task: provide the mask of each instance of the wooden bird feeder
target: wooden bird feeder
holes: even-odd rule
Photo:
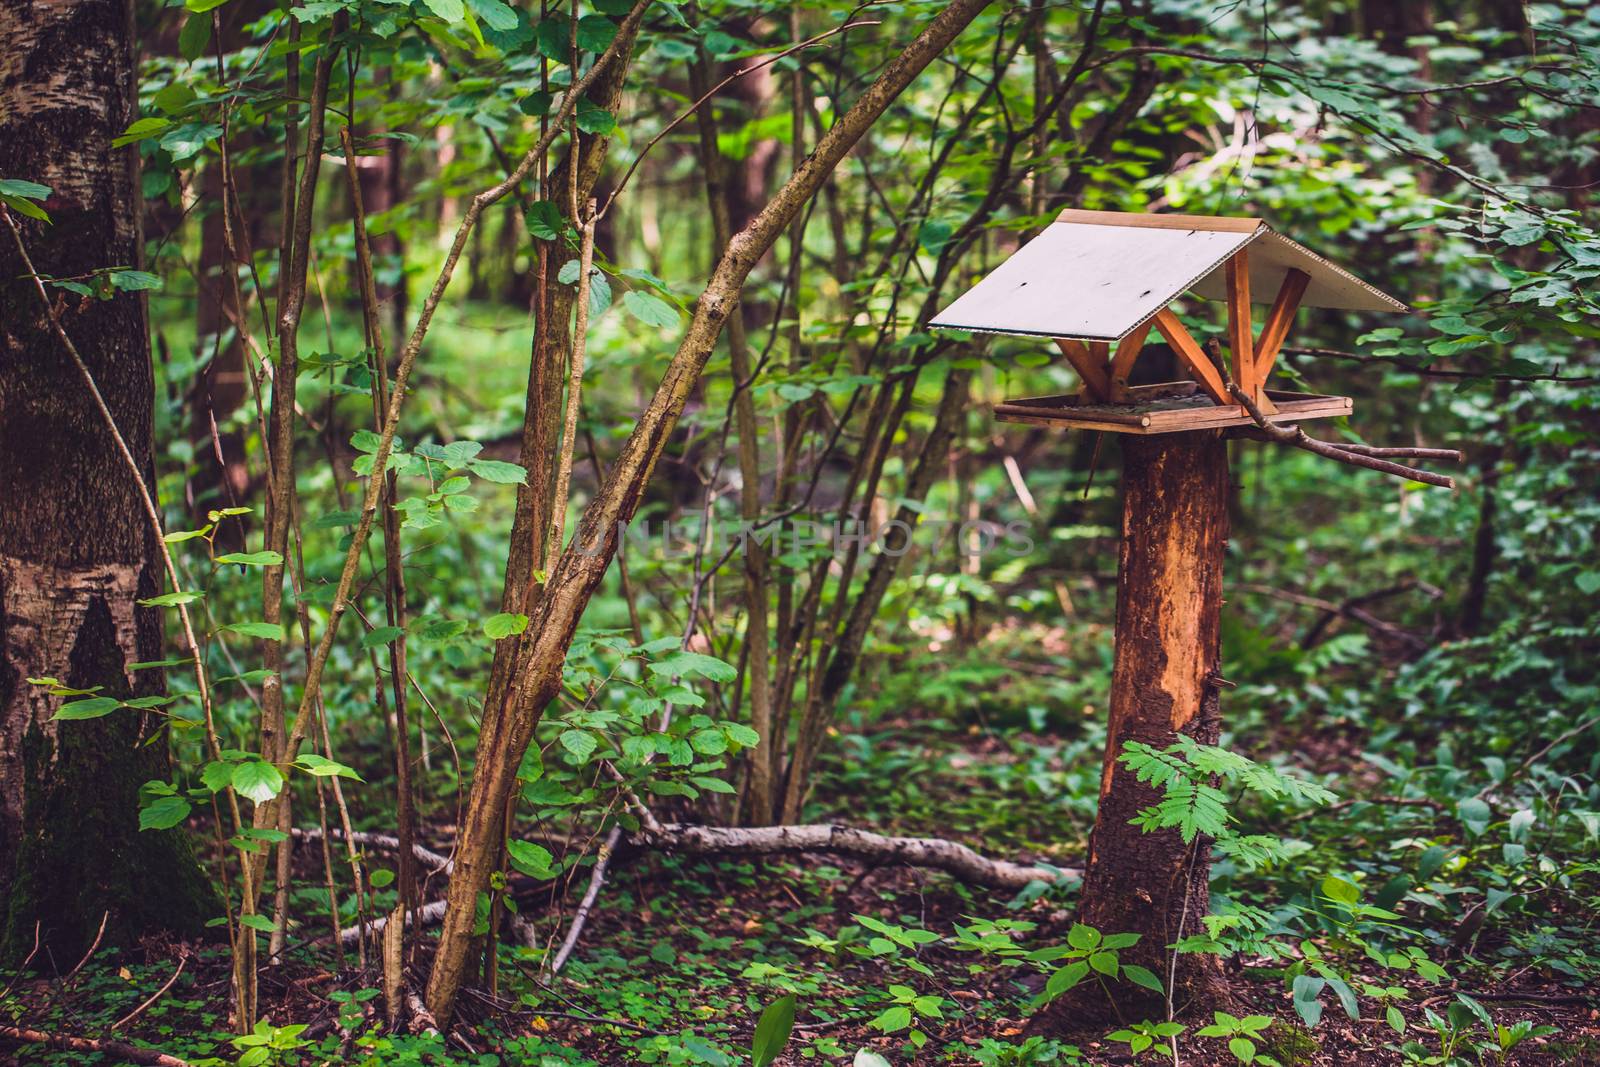
[[[933,327],[1051,338],[1084,383],[1078,394],[1010,400],[996,406],[996,417],[1008,421],[1133,434],[1152,434],[1254,425],[1254,417],[1229,388],[1230,378],[1273,423],[1349,415],[1351,398],[1270,390],[1265,385],[1300,306],[1403,313],[1407,306],[1253,218],[1069,210],[931,321]],[[1229,361],[1225,374],[1168,306],[1184,293],[1226,302]],[[1162,336],[1191,380],[1130,387],[1130,374],[1153,328]],[[1259,333],[1252,325],[1252,304],[1271,302]]]
[[[1399,477],[1450,486],[1449,478],[1396,463],[1395,458],[1459,459],[1452,449],[1384,448],[1309,438],[1296,422],[1350,414],[1351,398],[1271,390],[1266,384],[1299,305],[1390,313],[1407,307],[1254,219],[1069,210],[933,319],[929,326],[1051,338],[1083,380],[1078,394],[1009,401],[995,406],[1001,420],[1126,434],[1121,440],[1122,502],[1114,657],[1099,808],[1089,847],[1080,920],[1103,931],[1138,932],[1143,937],[1123,958],[1170,974],[1179,1000],[1203,999],[1202,986],[1224,982],[1217,958],[1196,952],[1168,961],[1164,947],[1208,914],[1209,844],[1198,838],[1192,848],[1173,830],[1145,834],[1133,822],[1159,795],[1117,760],[1130,739],[1165,748],[1182,734],[1207,745],[1219,742],[1221,714],[1220,618],[1230,490],[1227,438],[1244,433]],[[1219,345],[1199,345],[1168,306],[1185,292],[1226,302],[1228,362],[1223,364]],[[1130,374],[1152,329],[1157,330],[1192,380],[1133,387]],[[1259,333],[1252,324],[1252,303],[1271,301]],[[1062,999],[1049,1008],[1071,1021],[1078,1008]]]

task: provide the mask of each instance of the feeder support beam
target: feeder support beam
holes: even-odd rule
[[[1259,376],[1252,335],[1251,295],[1247,248],[1241,248],[1224,263],[1227,326],[1233,379],[1243,390],[1259,403],[1263,396],[1262,380]]]
[[[1206,353],[1169,308],[1164,308],[1153,317],[1153,324],[1202,388],[1215,403],[1224,406],[1237,406],[1237,402],[1229,392],[1218,371]]]
[[[1057,338],[1056,343],[1063,355],[1072,365],[1082,379],[1088,399],[1097,403],[1107,401],[1109,393],[1106,363],[1103,351],[1098,360],[1082,341]]]
[[[1302,298],[1311,279],[1308,273],[1292,268],[1286,274],[1254,347],[1256,380],[1263,388],[1294,319]]]
[[[1109,387],[1110,399],[1117,403],[1130,403],[1130,395],[1128,383],[1132,367],[1143,347],[1153,324],[1147,321],[1134,329],[1119,342],[1109,368]]]

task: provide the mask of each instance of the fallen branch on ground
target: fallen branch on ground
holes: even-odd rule
[[[16,1044],[34,1044],[61,1050],[93,1054],[102,1054],[118,1058],[126,1062],[153,1067],[188,1067],[187,1061],[154,1049],[146,1048],[108,1039],[97,1039],[53,1034],[16,1026],[0,1025],[0,1041]]]
[[[354,831],[348,836],[354,844],[395,852],[400,849],[398,838],[393,835]],[[419,844],[413,844],[413,855],[422,864],[438,872],[449,874],[453,868],[453,863],[449,858],[432,851]],[[297,839],[316,840],[324,836],[321,828],[293,828],[292,835]],[[342,839],[346,836],[341,830],[333,829],[328,832],[335,839]]]
[[[891,837],[839,825],[817,824],[746,828],[724,828],[667,823],[657,833],[643,832],[634,836],[634,842],[666,850],[688,853],[779,854],[826,852],[942,870],[969,883],[996,888],[1018,890],[1035,881],[1052,883],[1081,877],[1081,870],[1029,865],[987,858],[960,843],[936,838]]]
[[[772,855],[823,852],[940,870],[971,884],[1016,891],[1035,881],[1050,883],[1081,878],[1081,869],[1038,866],[988,858],[957,842],[936,838],[892,837],[840,825],[818,824],[748,828],[724,828],[682,824],[657,824],[657,828],[632,834],[629,841],[636,846],[690,854]],[[446,901],[429,902],[409,915],[412,928],[435,924],[444,916]],[[398,840],[390,835],[355,833],[355,842],[391,851],[398,850]],[[357,941],[363,928],[358,925],[340,931],[340,941],[347,944]],[[380,933],[388,923],[387,917],[375,917],[364,928],[370,934]],[[424,853],[441,863],[448,861],[418,846],[413,846],[420,860]],[[296,829],[296,836],[313,837],[321,831]]]

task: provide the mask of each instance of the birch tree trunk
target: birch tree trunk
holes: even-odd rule
[[[157,718],[127,709],[91,721],[52,722],[60,702],[26,679],[51,675],[72,687],[123,698],[160,693],[160,671],[128,671],[130,663],[162,659],[160,610],[135,604],[161,592],[160,555],[131,476],[80,375],[52,330],[9,229],[0,230],[0,573],[0,901],[4,901],[0,957],[15,959],[30,951],[37,923],[43,964],[70,967],[93,941],[104,917],[106,943],[130,943],[156,929],[192,935],[221,910],[181,830],[140,832],[137,793],[142,782],[169,777],[165,743],[148,744]],[[110,147],[135,114],[131,3],[127,0],[9,0],[0,14],[0,176],[37,181],[54,190],[43,205],[53,221],[17,220],[39,273],[67,278],[139,263],[141,238],[134,153]],[[89,366],[146,478],[152,482],[153,383],[144,302],[139,294],[120,292],[107,301],[62,294],[61,319]]]

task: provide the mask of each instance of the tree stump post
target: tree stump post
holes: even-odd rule
[[[1223,565],[1229,525],[1227,449],[1220,430],[1153,435],[1121,435],[1123,510],[1112,687],[1099,809],[1089,848],[1079,920],[1105,933],[1140,933],[1140,943],[1120,953],[1122,962],[1145,965],[1166,982],[1173,971],[1170,944],[1202,930],[1201,917],[1208,913],[1209,843],[1202,836],[1189,846],[1175,829],[1146,833],[1130,823],[1138,812],[1161,798],[1117,760],[1129,740],[1163,749],[1184,733],[1203,743],[1216,744],[1219,734],[1218,678]],[[1048,1031],[1077,1029],[1093,1018],[1164,1018],[1165,1006],[1156,995],[1128,982],[1112,983],[1117,1012],[1109,1011],[1098,983],[1087,981],[1043,1011],[1038,1028]],[[1217,957],[1200,954],[1178,955],[1172,1006],[1228,1000]]]

